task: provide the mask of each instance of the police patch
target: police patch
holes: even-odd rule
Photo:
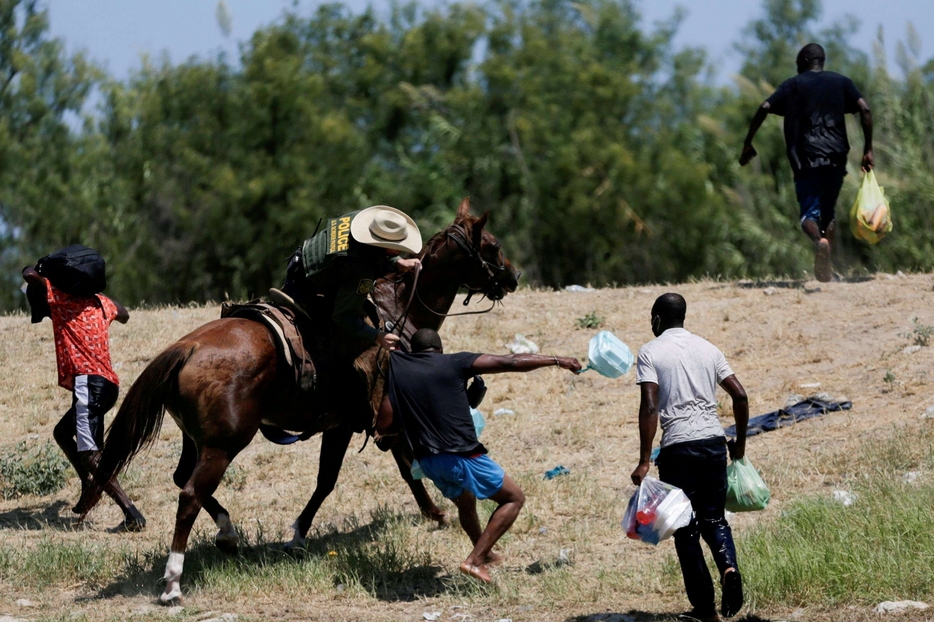
[[[374,287],[374,282],[370,279],[364,279],[359,281],[356,293],[362,295],[366,295],[373,291]]]

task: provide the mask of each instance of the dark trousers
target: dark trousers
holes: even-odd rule
[[[800,206],[800,220],[802,225],[805,220],[814,220],[818,224],[821,234],[825,233],[830,225],[835,219],[835,207],[846,173],[846,167],[826,166],[801,171],[796,177],[795,182],[796,195]]]
[[[695,611],[700,614],[710,614],[716,611],[714,588],[700,543],[701,536],[710,548],[720,575],[729,567],[738,569],[731,529],[724,516],[727,483],[726,478],[727,448],[723,437],[680,443],[662,448],[657,459],[660,480],[682,489],[690,500],[695,514],[690,524],[675,533],[674,539],[688,598]]]
[[[78,451],[101,450],[103,446],[104,432],[104,416],[116,403],[119,391],[118,386],[105,378],[95,375],[81,375],[74,378],[75,386],[73,392],[72,407],[66,412],[65,417],[70,422],[72,432],[76,438]]]

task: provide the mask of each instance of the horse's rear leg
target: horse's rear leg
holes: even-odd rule
[[[319,466],[316,487],[312,496],[293,526],[293,538],[286,548],[303,547],[305,543],[305,538],[314,518],[322,503],[333,490],[338,478],[344,457],[354,432],[347,426],[343,425],[323,432],[319,460]]]
[[[229,516],[229,512],[212,496],[202,502],[202,507],[212,518],[218,528],[218,532],[215,537],[215,545],[224,552],[230,554],[236,553],[239,545],[239,536],[234,528]],[[173,479],[178,488],[183,489],[190,479],[198,460],[197,448],[194,442],[187,434],[183,433],[183,443],[181,456],[177,467],[173,475]]]
[[[188,539],[197,515],[204,504],[209,503],[231,460],[227,451],[213,448],[202,448],[196,464],[190,477],[180,493],[179,498],[175,529],[165,573],[166,587],[159,600],[166,605],[181,598],[180,582]]]
[[[439,508],[435,504],[421,480],[413,479],[411,472],[411,466],[414,459],[414,454],[408,442],[401,434],[391,449],[392,454],[395,459],[401,475],[410,488],[423,516],[435,521],[442,526],[446,526],[450,521],[448,514]]]

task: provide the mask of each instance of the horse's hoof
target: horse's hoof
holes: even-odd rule
[[[223,539],[219,538],[215,540],[215,545],[222,553],[229,555],[235,555],[239,552],[238,540]]]
[[[167,589],[164,593],[159,596],[159,604],[169,607],[182,606],[182,597],[180,587],[175,587],[171,590]]]
[[[297,554],[306,552],[306,548],[307,542],[305,538],[294,538],[291,541],[283,544],[283,551],[290,554]]]

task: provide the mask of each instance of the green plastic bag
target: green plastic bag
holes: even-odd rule
[[[850,219],[851,229],[855,237],[866,241],[872,244],[876,244],[888,233],[892,231],[893,227],[892,217],[888,200],[884,194],[884,189],[879,186],[872,169],[871,170],[864,174],[860,189],[850,212]]]
[[[727,489],[725,509],[732,512],[741,512],[763,510],[770,501],[770,491],[758,472],[745,457],[739,460],[732,461],[727,467]]]

